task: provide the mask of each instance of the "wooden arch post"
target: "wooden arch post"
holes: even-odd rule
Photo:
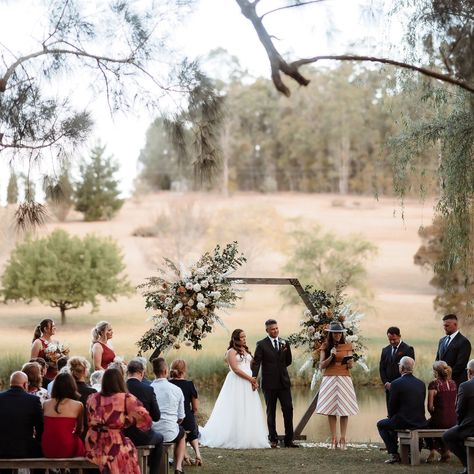
[[[308,309],[312,314],[316,314],[316,310],[304,290],[298,279],[294,278],[267,278],[245,277],[228,277],[228,280],[241,282],[244,284],[269,285],[292,285]],[[302,436],[302,432],[316,408],[318,397],[318,392],[316,392],[309,405],[298,424],[296,426],[294,430],[294,435],[295,439],[306,439],[306,436]]]

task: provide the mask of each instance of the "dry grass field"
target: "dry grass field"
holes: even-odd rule
[[[417,232],[420,225],[430,225],[432,212],[432,203],[406,202],[403,211],[396,199],[350,196],[343,198],[331,195],[281,194],[267,195],[248,193],[225,198],[215,194],[185,194],[159,193],[128,201],[115,219],[109,222],[82,223],[79,215],[71,214],[66,223],[51,222],[37,232],[42,236],[59,227],[80,236],[90,233],[110,235],[118,241],[123,251],[128,274],[133,284],[138,284],[155,272],[163,255],[189,264],[206,249],[211,249],[218,242],[239,241],[241,249],[248,257],[248,263],[237,274],[244,276],[285,276],[281,269],[290,251],[285,228],[296,218],[301,224],[310,226],[317,221],[325,229],[342,236],[358,233],[378,246],[378,255],[368,263],[369,280],[374,296],[361,326],[372,354],[375,358],[385,341],[385,329],[390,325],[400,325],[406,340],[424,349],[419,353],[429,360],[433,358],[436,339],[440,336],[440,324],[432,310],[433,289],[429,284],[430,274],[413,265],[413,256],[420,243]],[[58,338],[70,343],[73,353],[87,353],[90,328],[100,319],[110,320],[115,327],[114,346],[118,353],[128,356],[135,353],[134,343],[149,325],[141,296],[137,294],[130,298],[122,298],[112,303],[103,302],[98,312],[91,314],[89,307],[68,311],[68,325],[58,328]],[[242,326],[247,332],[251,345],[263,334],[263,321],[271,315],[279,319],[282,336],[296,329],[303,307],[286,307],[277,287],[251,286],[243,295],[243,300],[224,317],[228,330]],[[19,303],[0,306],[0,326],[3,353],[27,353],[35,323],[46,317],[60,318],[55,310],[34,302],[30,305]],[[205,354],[222,354],[229,334],[221,328],[206,341]],[[157,238],[133,237],[132,232],[139,227],[153,224],[157,221],[168,228],[167,234]],[[15,239],[4,217],[0,257],[0,268],[5,264]]]

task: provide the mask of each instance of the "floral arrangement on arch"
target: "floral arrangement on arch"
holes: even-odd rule
[[[233,242],[222,249],[218,244],[212,252],[207,252],[188,270],[181,270],[170,260],[165,258],[165,268],[160,269],[162,276],[148,278],[147,282],[137,287],[142,289],[145,300],[145,308],[154,312],[152,317],[153,327],[146,332],[137,343],[140,354],[152,349],[162,352],[172,347],[179,349],[181,345],[192,346],[196,351],[202,348],[202,340],[213,330],[215,323],[224,324],[216,313],[218,309],[234,307],[237,300],[241,298],[236,292],[240,291],[234,286],[241,283],[239,280],[229,281],[227,277],[247,260],[243,255],[238,253],[238,242]]]
[[[303,347],[305,351],[311,355],[299,370],[302,372],[311,366],[315,369],[311,384],[312,390],[316,382],[322,375],[319,368],[320,350],[328,334],[326,330],[331,322],[336,321],[340,322],[346,330],[345,341],[353,344],[353,360],[361,366],[364,370],[368,371],[365,355],[366,349],[363,343],[363,339],[359,333],[359,324],[364,315],[358,311],[353,311],[350,304],[344,302],[344,296],[342,292],[345,285],[339,284],[333,294],[325,291],[315,289],[311,286],[305,286],[305,292],[315,309],[315,314],[306,309],[303,314],[303,318],[300,322],[301,330],[289,336],[288,341],[296,347]]]

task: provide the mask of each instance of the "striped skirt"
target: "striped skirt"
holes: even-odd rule
[[[359,410],[352,380],[350,376],[323,376],[321,384],[316,409],[316,413],[326,415],[349,416],[357,414]]]

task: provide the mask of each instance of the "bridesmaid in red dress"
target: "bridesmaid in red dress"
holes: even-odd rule
[[[77,400],[79,396],[76,383],[73,377],[68,373],[60,373],[56,378],[53,386],[51,399],[44,402],[44,431],[42,437],[42,449],[45,457],[52,458],[62,458],[79,457],[85,455],[85,450],[83,442],[80,436],[83,429],[83,404]]]
[[[108,340],[113,337],[113,330],[111,325],[105,321],[100,321],[92,331],[92,343],[91,348],[94,370],[107,369],[108,365],[113,362],[116,356],[115,353],[108,344]]]
[[[101,392],[90,395],[87,402],[88,430],[85,441],[87,458],[93,463],[98,465],[101,474],[115,474],[119,473],[134,474],[140,474],[140,469],[138,463],[137,451],[131,440],[123,435],[123,429],[135,424],[139,430],[147,431],[151,428],[152,420],[148,412],[136,397],[127,392],[124,379],[119,370],[115,368],[111,368],[104,371]]]
[[[40,357],[46,360],[48,367],[45,378],[45,383],[48,383],[56,377],[57,373],[57,368],[56,361],[51,359],[46,356],[45,351],[49,344],[57,342],[52,340],[53,335],[56,333],[56,327],[52,319],[43,319],[35,329],[34,336],[33,336],[30,359]]]

